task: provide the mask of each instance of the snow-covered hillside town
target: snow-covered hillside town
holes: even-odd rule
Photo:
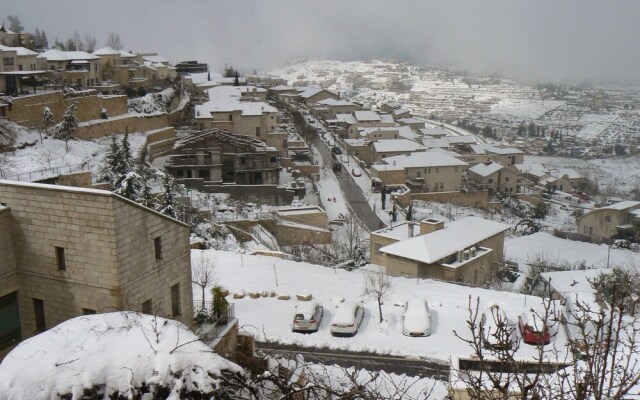
[[[470,1],[462,7],[434,2],[366,3],[243,2],[217,5],[189,0],[179,4],[115,1],[107,7],[90,2],[58,3],[34,0],[5,5],[0,35],[0,399],[200,399],[293,400],[640,399],[640,76],[637,70],[640,4],[625,1],[607,6],[588,0],[577,5],[494,4],[489,11]]]

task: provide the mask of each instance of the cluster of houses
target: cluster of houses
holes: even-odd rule
[[[34,92],[42,85],[55,89],[71,86],[80,89],[94,89],[100,93],[110,94],[124,87],[138,88],[152,86],[159,80],[174,78],[178,75],[176,67],[170,65],[169,61],[155,53],[136,53],[104,47],[90,53],[83,51],[66,51],[55,49],[50,49],[39,53],[22,46],[11,46],[3,44],[15,42],[10,40],[4,40],[0,47],[0,93],[16,95]]]

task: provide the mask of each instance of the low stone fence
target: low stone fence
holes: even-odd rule
[[[490,203],[488,200],[488,191],[477,191],[473,192],[441,192],[419,193],[411,193],[411,200],[417,200],[444,203],[449,203],[461,206],[463,206],[486,209],[495,209],[500,207],[500,203]],[[402,206],[408,206],[408,203]]]

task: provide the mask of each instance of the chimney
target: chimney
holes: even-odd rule
[[[420,235],[423,235],[431,233],[444,228],[444,221],[433,218],[431,218],[420,221]]]
[[[408,237],[410,238],[414,236],[414,227],[412,222],[407,222],[408,232]]]

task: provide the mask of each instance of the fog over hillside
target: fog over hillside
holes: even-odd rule
[[[152,50],[160,52],[174,61],[196,57],[218,71],[226,62],[250,73],[253,69],[266,70],[298,57],[320,57],[344,60],[365,60],[379,58],[391,58],[423,64],[451,65],[476,72],[500,72],[523,80],[603,80],[621,83],[640,83],[640,71],[636,67],[640,62],[637,39],[640,35],[640,1],[603,2],[590,0],[517,2],[496,0],[443,2],[416,0],[398,1],[300,1],[296,0],[215,2],[188,0],[179,2],[160,0],[116,0],[109,2],[88,2],[81,0],[64,0],[64,7],[55,7],[51,0],[2,0],[3,16],[18,14],[27,30],[45,29],[52,43],[55,36],[64,41],[75,31],[92,33],[101,45],[110,31],[120,32],[127,49],[139,51]]]

